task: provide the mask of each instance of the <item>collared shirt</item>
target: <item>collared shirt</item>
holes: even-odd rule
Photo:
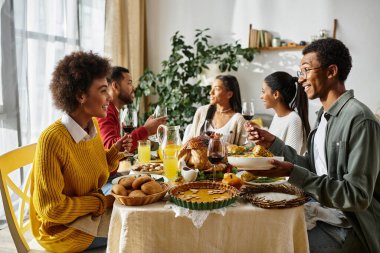
[[[78,143],[83,140],[83,141],[87,141],[92,139],[97,135],[97,131],[92,121],[92,119],[89,123],[89,133],[88,133],[73,119],[66,113],[64,113],[61,119],[62,124],[64,125],[71,135],[76,143]]]
[[[323,205],[328,207],[332,207],[342,210],[354,229],[356,236],[352,238],[351,243],[356,247],[360,247],[367,252],[380,252],[380,197],[380,146],[378,142],[380,138],[380,126],[379,122],[369,108],[359,101],[355,99],[353,91],[349,90],[342,94],[326,113],[329,117],[327,127],[325,140],[326,160],[328,171],[328,175],[316,176],[313,152],[314,130],[310,133],[308,151],[304,156],[297,156],[291,148],[284,145],[277,137],[270,148],[273,154],[285,156],[285,160],[295,163],[288,182],[307,192]]]

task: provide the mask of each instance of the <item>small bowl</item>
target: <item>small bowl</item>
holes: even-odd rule
[[[180,162],[181,174],[185,182],[191,182],[195,181],[198,175],[199,170],[197,169],[192,169],[186,166],[186,163],[183,161]]]
[[[191,169],[187,167],[183,167],[181,170],[181,174],[185,182],[191,182],[195,181],[198,175],[199,170],[197,169]]]

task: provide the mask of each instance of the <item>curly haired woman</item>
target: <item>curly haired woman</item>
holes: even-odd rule
[[[90,234],[68,225],[86,215],[98,216],[102,215],[106,209],[112,207],[114,199],[111,195],[104,196],[100,190],[107,180],[110,172],[117,169],[118,161],[125,156],[119,152],[129,148],[130,144],[129,136],[125,136],[117,142],[108,150],[104,150],[103,144],[99,134],[99,128],[95,117],[105,117],[110,98],[107,89],[106,76],[110,73],[111,67],[108,60],[90,52],[75,52],[60,60],[54,71],[50,87],[55,105],[64,112],[64,116],[45,129],[38,140],[36,153],[32,170],[31,195],[31,205],[30,216],[33,234],[37,241],[47,250],[55,252],[75,252],[106,245],[107,239]]]

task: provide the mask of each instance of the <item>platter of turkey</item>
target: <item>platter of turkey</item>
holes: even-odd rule
[[[196,180],[203,180],[208,179],[208,176],[213,173],[214,168],[218,179],[223,179],[224,173],[232,172],[232,166],[228,163],[226,158],[220,163],[215,165],[215,169],[214,166],[208,159],[207,155],[207,151],[210,137],[206,136],[197,136],[189,140],[184,144],[179,152],[178,159],[181,167],[188,171],[189,170],[198,170],[198,176]]]

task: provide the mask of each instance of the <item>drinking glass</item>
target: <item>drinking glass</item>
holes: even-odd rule
[[[167,177],[170,182],[174,181],[177,175],[177,172],[179,168],[178,163],[178,150],[173,144],[173,147],[169,147],[172,145],[168,145],[163,151],[163,159],[164,175]]]
[[[243,100],[242,109],[242,114],[244,118],[244,119],[249,121],[253,118],[254,114],[254,105],[253,101],[248,102],[244,101]]]
[[[167,107],[164,105],[157,105],[152,116],[154,117],[152,118],[157,118],[165,116],[167,116]],[[157,142],[158,142],[158,140],[156,136],[157,135],[152,135],[148,137],[150,141]]]
[[[209,120],[205,120],[203,127],[203,134],[204,134],[210,137],[213,133],[214,132],[210,130],[212,126],[211,121]]]
[[[150,162],[151,156],[151,142],[148,140],[139,140],[138,143],[138,158],[139,164],[145,164]]]
[[[254,105],[253,101],[247,102],[248,101],[243,101],[242,106],[242,114],[245,120],[250,121],[253,119],[254,115]],[[246,140],[244,144],[245,145],[246,145],[250,144],[250,141],[248,139],[248,133],[246,136]]]
[[[162,117],[163,116],[167,116],[167,107],[164,105],[157,105],[155,109],[153,114],[154,118]]]
[[[138,126],[138,120],[137,111],[134,109],[126,108],[121,112],[120,117],[122,131],[122,135],[129,134]],[[126,152],[126,156],[133,156],[133,154],[127,153]]]
[[[127,108],[122,111],[120,121],[121,119],[121,126],[123,130],[124,134],[130,134],[138,125],[138,120],[137,111],[134,109]]]
[[[217,180],[216,179],[216,174],[215,165],[219,163],[224,159],[225,155],[225,147],[223,142],[218,136],[214,136],[214,138],[211,138],[209,142],[207,153],[208,160],[213,164],[213,181]]]

